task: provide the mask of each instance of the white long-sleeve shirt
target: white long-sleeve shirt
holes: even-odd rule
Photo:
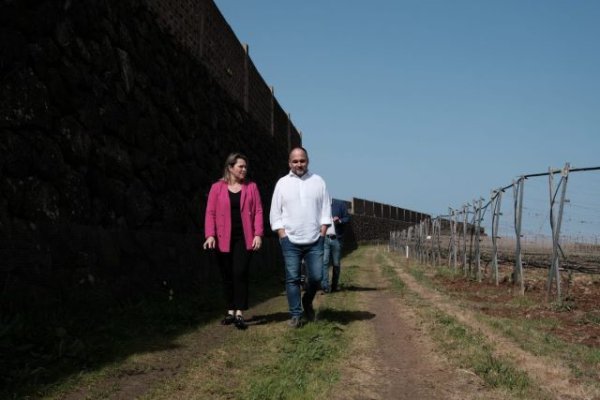
[[[297,244],[310,244],[318,240],[322,225],[332,225],[330,199],[325,182],[321,177],[307,171],[301,178],[290,171],[289,174],[279,179],[275,187],[271,204],[270,215],[270,224],[273,231],[283,229],[291,242]]]

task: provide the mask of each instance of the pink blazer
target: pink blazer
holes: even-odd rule
[[[222,252],[230,252],[231,230],[231,219],[230,204],[227,183],[221,180],[216,182],[212,185],[209,193],[205,217],[205,238],[212,236],[216,239],[218,249]],[[247,182],[242,184],[240,204],[241,212],[241,218],[245,242],[247,250],[251,250],[254,236],[263,236],[263,211],[259,192],[257,186],[254,182]]]

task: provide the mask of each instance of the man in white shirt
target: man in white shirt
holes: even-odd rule
[[[332,224],[331,209],[325,181],[319,176],[308,171],[308,165],[309,161],[307,151],[301,147],[293,148],[289,155],[289,162],[290,172],[285,176],[279,179],[275,187],[271,204],[270,215],[270,222],[272,230],[277,232],[282,250],[286,272],[286,292],[291,319],[288,323],[289,327],[297,328],[301,326],[303,309],[306,318],[310,321],[314,320],[315,314],[312,304],[315,294],[319,287],[322,275],[324,237],[328,226]],[[304,295],[301,300],[301,271],[302,259],[305,264],[308,284]]]

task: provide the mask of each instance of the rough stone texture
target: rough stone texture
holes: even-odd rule
[[[176,291],[187,290],[199,281],[208,282],[218,279],[214,266],[202,249],[204,204],[211,183],[219,178],[226,154],[240,150],[250,157],[250,177],[259,185],[267,211],[274,182],[287,170],[288,132],[275,136],[258,124],[172,36],[163,32],[143,1],[89,0],[84,2],[11,0],[0,4],[0,283],[3,287],[1,309],[6,314],[40,313],[51,307],[75,307],[81,296],[111,303],[157,292],[166,280]],[[275,268],[278,252],[265,250],[256,259],[255,268]]]
[[[389,240],[389,232],[402,230],[414,225],[414,223],[370,216],[360,215],[352,215],[351,223],[347,230],[344,240],[345,247],[356,248],[358,242],[385,242]]]

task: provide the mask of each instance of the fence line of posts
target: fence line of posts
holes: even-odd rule
[[[512,189],[514,218],[512,222],[515,234],[514,257],[514,264],[511,277],[513,283],[519,285],[521,296],[525,291],[525,286],[522,251],[522,228],[525,181],[531,178],[547,176],[549,188],[549,206],[548,211],[551,233],[552,249],[546,284],[546,296],[550,301],[554,289],[555,299],[560,302],[562,298],[560,270],[564,254],[561,244],[561,228],[566,197],[568,180],[571,173],[589,171],[599,171],[600,167],[573,168],[567,163],[560,169],[549,168],[549,172],[523,175],[514,180],[511,184],[491,191],[490,199],[484,204],[484,198],[476,199],[458,209],[449,208],[449,214],[423,220],[419,223],[401,231],[390,231],[390,249],[404,253],[407,258],[415,258],[419,263],[440,266],[444,264],[455,270],[462,269],[464,277],[475,279],[480,283],[483,278],[481,238],[483,232],[482,225],[486,213],[491,213],[491,247],[487,261],[491,268],[491,278],[497,286],[499,282],[499,223],[501,216],[502,199],[507,190]],[[565,267],[584,272],[600,273],[600,265],[573,265]],[[554,176],[559,176],[557,183]]]

